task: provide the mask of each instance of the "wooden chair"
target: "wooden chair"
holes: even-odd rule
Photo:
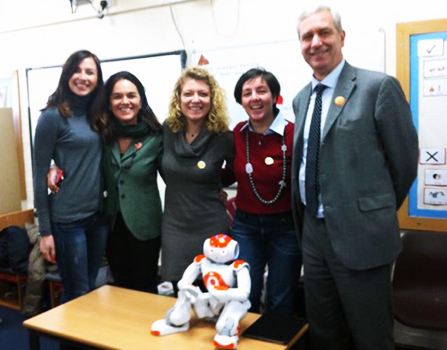
[[[34,209],[28,209],[30,210],[19,211],[0,215],[0,231],[9,226],[17,226],[24,227],[24,226],[26,222],[30,223],[34,223]]]
[[[396,320],[409,327],[436,330],[447,330],[447,232],[431,232],[416,231],[405,233],[403,237],[403,250],[396,260],[393,279],[395,315]]]
[[[10,267],[5,269],[0,269],[0,282],[10,283],[14,285],[17,292],[17,298],[7,299],[0,298],[0,305],[19,310],[23,307],[24,294],[23,290],[26,283],[26,275],[15,273]],[[0,231],[9,226],[18,226],[24,228],[26,223],[34,223],[34,209],[28,209],[30,210],[19,211],[0,215]],[[0,286],[3,293],[5,286]]]

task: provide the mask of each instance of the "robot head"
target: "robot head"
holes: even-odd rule
[[[213,261],[217,263],[226,263],[234,260],[238,257],[239,253],[239,243],[227,235],[223,234],[217,234],[212,237],[205,240],[203,249],[206,257]]]

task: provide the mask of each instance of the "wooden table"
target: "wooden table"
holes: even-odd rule
[[[145,350],[183,350],[187,349],[202,350],[214,349],[213,340],[216,331],[212,322],[192,318],[190,331],[159,337],[151,335],[150,328],[153,322],[164,317],[165,313],[176,302],[175,298],[134,291],[106,285],[88,294],[29,319],[24,322],[24,326],[29,330],[31,350],[40,350],[40,336],[52,337],[65,342],[80,344],[85,348],[94,349]],[[289,348],[307,329],[306,325],[287,346],[241,337],[238,346],[238,350],[284,350]],[[261,315],[250,313],[242,320],[241,324],[243,331]]]

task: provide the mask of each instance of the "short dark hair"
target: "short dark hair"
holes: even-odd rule
[[[111,110],[111,105],[110,98],[114,87],[117,82],[121,80],[127,80],[133,83],[136,87],[140,96],[141,106],[136,119],[147,124],[152,132],[156,133],[161,131],[161,125],[158,120],[148,102],[144,87],[140,80],[133,74],[127,71],[120,71],[109,77],[105,85],[105,108],[107,115],[107,121],[103,133],[104,138],[108,143],[114,140],[116,136],[114,132],[114,123],[116,123],[116,119]]]
[[[82,61],[87,58],[92,58],[96,64],[97,72],[97,86],[91,94],[92,96],[88,108],[88,113],[87,115],[91,128],[97,131],[99,127],[100,120],[102,119],[103,108],[104,84],[101,66],[98,57],[89,51],[85,50],[80,50],[71,54],[64,64],[58,85],[55,91],[49,98],[46,107],[42,111],[52,107],[57,108],[62,116],[69,118],[71,115],[69,97],[71,93],[71,90],[69,86],[69,80],[77,70],[81,62]]]
[[[277,79],[271,72],[267,71],[263,68],[252,68],[246,72],[242,74],[242,75],[237,82],[235,87],[234,94],[235,99],[238,103],[242,105],[242,94],[243,86],[246,82],[254,79],[260,77],[266,82],[271,92],[273,97],[276,99],[280,96],[280,91],[281,89],[279,81]],[[276,106],[276,100],[275,100],[273,104],[273,110],[275,116],[279,111]]]

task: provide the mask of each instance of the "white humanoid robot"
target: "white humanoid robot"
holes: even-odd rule
[[[223,349],[236,349],[240,330],[239,322],[246,314],[250,307],[249,296],[251,285],[248,263],[241,260],[236,260],[239,253],[239,246],[237,242],[225,234],[219,234],[207,239],[204,243],[204,255],[197,255],[192,264],[188,266],[178,284],[178,298],[175,304],[166,314],[166,318],[153,323],[151,327],[152,334],[158,336],[187,331],[189,327],[191,305],[199,318],[217,319],[216,326],[217,333],[214,339],[215,347]],[[208,292],[203,292],[193,283],[201,273],[204,284]]]

